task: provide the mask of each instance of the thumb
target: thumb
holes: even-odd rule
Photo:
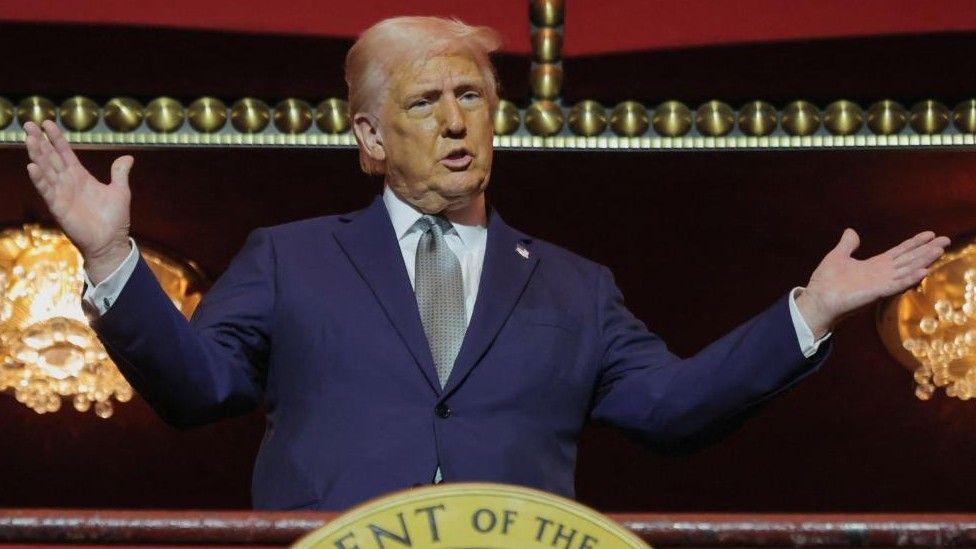
[[[116,159],[113,163],[111,169],[111,184],[114,185],[118,184],[127,189],[129,188],[129,174],[134,162],[134,157],[130,155],[125,155]]]
[[[846,257],[850,257],[859,246],[860,242],[859,236],[854,229],[847,228],[842,235],[840,241],[834,249],[833,252],[844,255]]]

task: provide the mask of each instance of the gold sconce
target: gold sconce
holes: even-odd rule
[[[968,400],[976,395],[976,240],[970,240],[948,251],[929,268],[929,273],[918,286],[888,300],[880,306],[877,323],[878,330],[887,349],[900,363],[913,372],[916,386],[915,395],[922,400],[929,400],[938,388],[944,388],[947,396]]]
[[[18,401],[40,413],[59,411],[63,398],[71,399],[75,409],[83,413],[92,408],[99,417],[108,418],[113,412],[112,396],[119,402],[128,402],[134,391],[120,373],[91,329],[81,307],[81,296],[84,278],[80,253],[60,231],[42,228],[35,224],[0,231],[0,391],[11,391]],[[202,282],[202,277],[194,267],[140,246],[143,257],[176,307],[189,318],[202,295],[194,291]]]

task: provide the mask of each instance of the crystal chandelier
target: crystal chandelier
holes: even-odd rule
[[[117,402],[128,402],[134,391],[120,373],[91,329],[81,307],[83,276],[81,255],[61,232],[32,225],[0,231],[0,391],[12,392],[17,400],[38,413],[55,412],[61,408],[63,399],[70,399],[75,409],[83,413],[93,408],[96,415],[107,419],[113,412],[112,396]],[[200,294],[188,291],[200,284],[202,278],[192,265],[182,263],[140,246],[143,257],[176,307],[189,317],[200,300]]]
[[[930,400],[938,388],[944,388],[945,395],[966,401],[976,396],[976,241],[970,241],[946,253],[929,268],[929,273],[918,286],[890,299],[879,308],[878,328],[886,348],[900,362],[914,372],[915,394],[918,399]]]

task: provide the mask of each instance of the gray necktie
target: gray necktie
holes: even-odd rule
[[[458,257],[448,248],[443,232],[452,228],[448,220],[438,216],[424,215],[415,225],[423,231],[418,244],[415,263],[415,292],[424,329],[431,351],[440,384],[444,386],[452,369],[466,331],[466,318],[462,274]]]

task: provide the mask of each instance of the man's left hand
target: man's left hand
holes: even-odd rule
[[[885,252],[865,260],[856,259],[850,256],[859,247],[859,237],[853,229],[848,228],[844,232],[837,246],[827,254],[814,271],[806,288],[796,299],[797,307],[817,339],[826,335],[843,316],[882,297],[893,295],[919,283],[927,274],[927,267],[943,254],[944,250],[950,243],[949,237],[937,236],[932,231],[922,232]]]

